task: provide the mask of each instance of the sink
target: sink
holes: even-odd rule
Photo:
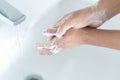
[[[66,50],[62,52],[55,55],[49,56],[42,56],[38,54],[37,55],[37,50],[33,45],[36,43],[41,42],[41,43],[46,41],[46,37],[41,34],[41,31],[49,27],[53,27],[54,24],[65,14],[74,10],[80,9],[93,4],[90,0],[39,0],[7,0],[10,4],[14,5],[17,8],[22,12],[26,14],[27,18],[25,22],[24,23],[20,25],[20,30],[25,32],[20,32],[22,33],[26,32],[25,33],[24,41],[22,41],[21,49],[19,49],[20,47],[15,43],[18,37],[17,32],[18,27],[11,26],[7,24],[4,22],[0,21],[1,25],[0,34],[1,32],[0,37],[2,41],[0,42],[5,48],[3,49],[2,45],[0,48],[6,52],[0,52],[2,58],[0,63],[1,65],[0,70],[2,70],[2,72],[0,72],[0,80],[24,80],[26,76],[33,74],[41,75],[42,76],[44,80],[120,80],[119,73],[120,75],[120,55],[120,51],[110,49],[101,47],[93,46],[88,45],[82,46],[68,50]],[[120,15],[117,15],[102,26],[101,27],[101,28],[106,29],[119,29],[120,22]],[[15,47],[12,47],[14,44],[15,44]],[[6,45],[10,45],[8,46],[6,48]],[[10,50],[12,52],[7,52]],[[92,1],[96,1],[98,0],[94,0]],[[8,50],[5,49],[7,48]]]

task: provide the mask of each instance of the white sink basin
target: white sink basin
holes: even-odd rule
[[[0,66],[0,70],[5,69],[1,72],[0,80],[24,80],[28,75],[35,74],[42,76],[44,80],[120,80],[119,73],[120,75],[120,58],[119,51],[114,50],[105,48],[92,46],[88,46],[88,45],[69,50],[67,50],[56,55],[50,56],[43,56],[36,54],[37,50],[33,45],[38,42],[44,42],[46,38],[46,37],[42,36],[41,31],[46,28],[51,27],[55,24],[55,22],[59,19],[65,14],[71,11],[82,8],[86,6],[92,5],[91,1],[89,4],[89,0],[61,0],[62,1],[56,0],[6,0],[15,6],[27,16],[27,17],[26,21],[22,24],[21,23],[22,30],[26,29],[28,30],[25,30],[27,34],[25,37],[24,42],[22,42],[22,51],[21,53],[19,49],[15,52],[13,48],[13,53],[8,53],[7,51],[7,57],[0,59],[2,61],[2,60],[6,60],[7,61],[1,63],[0,65],[2,66],[2,64],[5,66],[1,67]],[[17,38],[17,28],[13,29],[15,28],[8,26],[3,23],[2,28],[1,33],[2,34],[6,35],[4,39],[3,39],[3,35],[0,35],[2,39],[8,42],[7,45],[13,45],[15,42]],[[102,26],[102,28],[115,29],[119,29],[120,22],[119,24],[120,19],[120,15],[118,15],[108,22]],[[9,57],[8,59],[8,54],[13,56]],[[9,38],[9,40],[8,41],[5,39]],[[7,31],[11,31],[7,33],[6,34]],[[4,54],[0,53],[2,57],[2,55]],[[15,56],[13,55],[18,54]]]

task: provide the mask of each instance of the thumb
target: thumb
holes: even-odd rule
[[[67,31],[68,30],[73,27],[73,21],[71,20],[67,20],[66,22],[59,27],[58,28],[56,33],[56,37],[61,38]]]
[[[89,25],[91,28],[97,28],[103,24],[101,21],[97,21]]]
[[[70,22],[66,22],[66,23],[59,27],[56,33],[56,37],[61,38],[67,31],[68,30],[73,27],[68,23]]]

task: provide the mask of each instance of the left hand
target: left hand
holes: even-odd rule
[[[63,35],[63,37],[59,39],[56,37],[55,37],[50,41],[46,42],[48,43],[40,44],[36,44],[36,47],[41,49],[39,51],[38,53],[42,55],[49,55],[57,53],[66,49],[74,47],[85,44],[85,31],[82,29],[71,29],[67,31],[65,35]]]

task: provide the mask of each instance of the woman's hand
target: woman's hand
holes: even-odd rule
[[[93,6],[89,7],[79,10],[72,12],[66,15],[60,20],[58,21],[56,25],[52,28],[45,30],[44,33],[48,33],[50,35],[51,33],[51,35],[53,34],[58,37],[62,37],[66,32],[68,30],[71,28],[73,28],[77,29],[82,28],[87,26],[96,28],[97,27],[98,27],[104,23],[107,19],[105,13],[105,11],[103,10],[97,10],[97,7],[96,6]]]
[[[40,48],[39,53],[40,54],[45,55],[49,55],[57,53],[66,49],[74,47],[85,44],[85,31],[82,29],[71,29],[67,31],[65,35],[63,35],[63,37],[59,39],[60,38],[55,37],[50,41],[46,42],[48,43],[42,44],[36,44],[36,46],[39,50]]]

